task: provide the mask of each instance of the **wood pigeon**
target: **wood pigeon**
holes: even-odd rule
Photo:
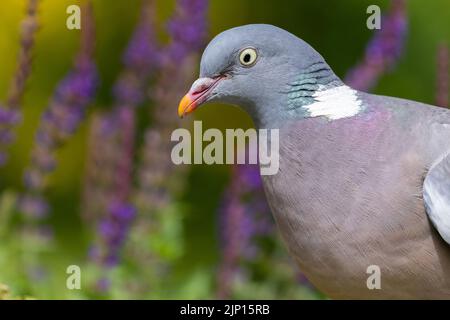
[[[266,195],[280,232],[290,252],[302,271],[315,286],[331,298],[386,299],[450,298],[450,110],[403,99],[374,95],[355,90],[345,85],[334,73],[321,55],[305,42],[285,30],[269,25],[258,24],[239,27],[225,31],[212,40],[205,50],[201,60],[200,77],[180,103],[178,112],[181,117],[207,102],[215,101],[241,106],[252,118],[257,128],[279,129],[280,142],[280,168],[278,174],[262,177]],[[379,270],[379,287],[373,288],[369,284],[373,265]]]

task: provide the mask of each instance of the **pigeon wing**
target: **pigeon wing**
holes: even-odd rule
[[[423,191],[424,200],[427,213],[434,226],[445,241],[450,244],[450,155],[448,154],[430,168],[424,180]]]

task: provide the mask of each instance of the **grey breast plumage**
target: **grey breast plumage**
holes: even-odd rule
[[[266,192],[280,230],[292,254],[310,280],[331,297],[338,298],[450,298],[450,246],[439,237],[427,218],[427,212],[444,239],[449,235],[444,222],[450,217],[448,206],[449,163],[446,155],[450,149],[450,131],[447,126],[450,121],[450,111],[406,100],[359,93],[360,98],[367,107],[367,111],[357,116],[331,121],[319,117],[286,122],[281,131],[280,174],[263,178]],[[374,265],[381,269],[381,290],[369,290],[367,286],[367,269]]]

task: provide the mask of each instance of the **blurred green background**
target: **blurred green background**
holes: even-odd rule
[[[209,38],[228,28],[249,23],[270,23],[286,29],[304,39],[320,52],[340,77],[361,58],[373,31],[366,29],[366,7],[376,3],[384,10],[390,2],[371,0],[318,0],[314,1],[288,0],[211,0],[209,11]],[[53,226],[56,238],[55,247],[45,256],[57,270],[36,292],[26,292],[15,270],[0,269],[0,283],[7,283],[16,294],[32,294],[38,298],[68,298],[85,297],[84,293],[70,292],[65,288],[66,266],[72,264],[82,265],[91,239],[83,227],[79,214],[80,193],[85,163],[88,121],[85,121],[72,139],[58,152],[58,167],[51,177],[47,194],[53,209],[49,224]],[[42,112],[46,106],[58,81],[68,72],[78,48],[80,32],[67,30],[65,26],[67,17],[66,9],[69,4],[77,4],[76,0],[44,0],[40,9],[40,29],[37,35],[34,65],[23,105],[23,121],[17,130],[18,140],[9,148],[11,161],[0,172],[0,187],[2,191],[20,192],[23,188],[22,182],[23,170],[29,162],[35,132]],[[214,275],[220,256],[217,210],[223,191],[229,180],[229,166],[194,166],[189,178],[189,190],[181,201],[188,207],[182,226],[183,230],[184,254],[177,260],[172,277],[167,282],[168,290],[176,290],[177,294],[162,294],[161,297],[190,298],[213,298],[212,291]],[[374,93],[396,96],[434,104],[436,69],[436,48],[443,41],[450,42],[450,0],[409,0],[407,4],[409,20],[409,33],[404,53],[394,71],[382,77]],[[92,109],[106,109],[112,104],[111,87],[122,67],[121,58],[139,14],[140,0],[93,0],[97,33],[95,58],[100,72],[101,86]],[[19,43],[19,25],[25,6],[25,0],[2,0],[0,14],[0,98],[5,96],[16,66]],[[203,120],[204,130],[208,127],[222,128],[252,127],[251,121],[245,113],[231,106],[217,105],[199,109],[194,118]],[[165,42],[164,23],[171,14],[174,6],[173,1],[157,1],[157,18],[160,38]],[[14,265],[15,253],[0,252],[3,265]],[[13,234],[7,243],[15,243]],[[279,297],[268,293],[263,297]],[[242,294],[248,299],[254,296]],[[306,299],[315,296],[305,294]]]

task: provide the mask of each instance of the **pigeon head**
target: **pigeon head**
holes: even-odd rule
[[[219,102],[236,105],[248,112],[258,126],[271,126],[278,120],[298,115],[305,116],[308,111],[301,107],[314,102],[314,93],[321,88],[335,86],[341,83],[318,52],[305,42],[292,34],[275,26],[260,24],[255,24],[234,28],[223,32],[217,36],[209,43],[202,56],[200,70],[200,78],[194,82],[189,92],[184,96],[179,105],[178,112],[180,117],[190,113],[200,106],[208,102]]]

